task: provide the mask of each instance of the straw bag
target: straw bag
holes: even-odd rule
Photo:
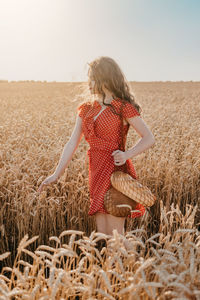
[[[104,206],[107,212],[112,215],[114,216],[121,217],[127,217],[130,213],[131,210],[134,210],[137,204],[134,200],[128,197],[113,187],[111,187],[106,193],[104,197]]]
[[[123,166],[123,171],[114,171],[111,176],[111,181],[112,187],[105,193],[104,198],[104,206],[108,213],[115,216],[120,217],[126,217],[131,214],[131,210],[135,210],[138,203],[142,204],[144,206],[151,206],[155,203],[156,198],[147,187],[144,186],[135,179],[130,176],[127,171],[126,162]],[[123,104],[122,104],[120,113],[121,121],[121,126],[122,140],[119,147],[121,151],[125,151],[125,147],[123,131],[123,125],[122,108]]]

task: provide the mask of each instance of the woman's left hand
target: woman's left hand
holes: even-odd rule
[[[127,159],[126,154],[127,153],[120,150],[115,150],[112,154],[114,157],[114,164],[118,166],[120,166],[124,164],[125,164],[125,163]]]

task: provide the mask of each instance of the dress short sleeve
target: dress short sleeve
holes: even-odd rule
[[[140,114],[133,105],[128,102],[124,104],[122,113],[124,118],[132,118],[130,117],[140,116]]]
[[[77,109],[78,110],[78,114],[82,119],[86,114],[87,112],[89,107],[87,102],[80,104]]]

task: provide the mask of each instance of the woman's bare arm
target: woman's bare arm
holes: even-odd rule
[[[41,193],[44,187],[45,186],[54,182],[63,174],[65,169],[69,163],[80,142],[83,135],[82,128],[82,121],[81,116],[77,115],[75,127],[69,140],[64,147],[63,151],[58,164],[54,173],[46,178],[40,185],[37,192]]]
[[[137,117],[126,118],[127,122],[135,129],[138,134],[142,137],[138,143],[124,153],[126,153],[126,159],[132,158],[141,153],[149,148],[155,143],[155,139],[152,133],[147,126],[143,120],[139,116],[135,116]]]
[[[71,136],[69,140],[65,145],[58,164],[55,171],[53,175],[57,178],[58,178],[63,174],[65,169],[68,165],[71,160],[73,155],[77,148],[81,140],[83,135],[82,128],[82,118],[77,114],[76,122]]]

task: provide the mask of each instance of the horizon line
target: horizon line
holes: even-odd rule
[[[45,80],[12,80],[0,79],[0,83],[22,83],[26,82],[33,83],[33,82],[38,83],[87,83],[87,81],[59,81],[53,80],[49,81]],[[195,83],[200,82],[200,79],[199,81],[197,80],[158,80],[146,81],[128,80],[128,82],[138,82],[145,83],[154,82],[197,82]]]

